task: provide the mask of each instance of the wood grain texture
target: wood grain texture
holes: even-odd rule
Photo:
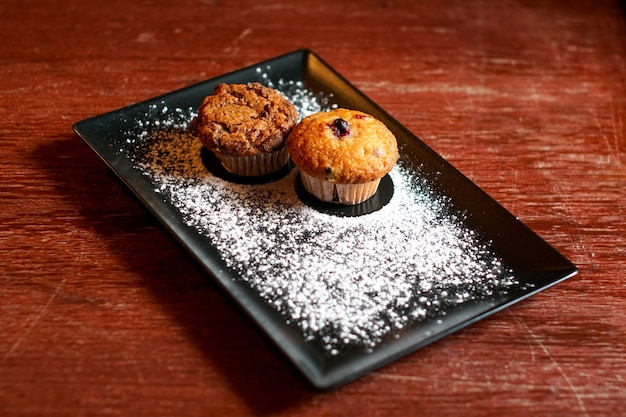
[[[624,208],[626,201],[626,22],[622,3],[608,0],[538,1],[533,0],[412,2],[406,1],[231,2],[207,0],[160,0],[91,2],[75,0],[6,0],[0,3],[0,300],[0,414],[4,416],[208,416],[288,416],[422,415],[429,416],[614,416],[626,410],[626,225]],[[310,48],[580,267],[578,276],[334,391],[323,393],[313,391],[70,128],[78,121],[303,47]]]

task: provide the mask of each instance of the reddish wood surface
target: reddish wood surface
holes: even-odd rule
[[[162,416],[255,415],[343,416],[372,415],[615,416],[626,410],[626,300],[625,269],[626,105],[626,19],[620,2],[604,0],[552,1],[380,1],[252,2],[147,0],[137,1],[4,0],[0,4],[0,353],[0,416]],[[313,50],[579,266],[578,276],[332,392],[319,393],[309,386],[72,131],[72,123],[303,47]]]

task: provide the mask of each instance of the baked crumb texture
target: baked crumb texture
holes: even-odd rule
[[[303,185],[307,191],[322,201],[351,205],[358,204],[370,198],[376,193],[381,178],[391,171],[398,159],[398,151],[396,138],[383,123],[372,116],[359,111],[344,109],[336,109],[331,111],[314,114],[303,119],[293,130],[287,140],[287,147],[292,159],[301,172],[301,178]]]
[[[303,171],[313,177],[340,184],[361,184],[379,179],[391,171],[398,159],[398,151],[396,138],[382,122],[363,112],[345,109],[337,109],[329,112],[320,112],[307,117],[297,125],[287,139],[287,144],[292,160]]]
[[[191,132],[199,138],[204,146],[215,153],[233,157],[257,155],[261,153],[269,153],[278,151],[284,147],[287,136],[297,122],[297,111],[294,105],[275,90],[256,82],[245,84],[219,84],[212,95],[205,97],[198,110],[198,114],[191,124]]]

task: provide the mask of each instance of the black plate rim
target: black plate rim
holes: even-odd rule
[[[315,388],[327,390],[338,387],[405,355],[429,344],[578,274],[576,266],[489,196],[481,189],[359,90],[312,51],[308,49],[299,49],[192,85],[75,123],[72,128],[80,136],[179,242],[204,268],[239,306],[266,334]],[[435,322],[419,324],[423,329],[432,328],[430,337],[415,335],[398,339],[377,349],[374,353],[364,353],[322,361],[304,345],[288,340],[280,323],[282,319],[261,306],[251,293],[236,283],[215,257],[216,253],[211,253],[202,240],[189,237],[189,230],[171,207],[165,207],[163,202],[142,185],[143,178],[129,167],[129,161],[111,152],[103,135],[107,132],[105,120],[125,118],[127,114],[150,104],[187,96],[192,94],[198,97],[209,94],[217,82],[233,82],[257,68],[269,65],[297,70],[308,76],[314,67],[317,78],[329,79],[346,93],[350,101],[358,103],[359,108],[383,120],[397,136],[410,140],[410,146],[427,156],[433,165],[454,182],[452,186],[461,196],[470,195],[486,203],[482,210],[495,211],[506,224],[518,228],[530,238],[542,243],[541,250],[551,252],[545,257],[550,259],[550,265],[539,264],[529,268],[540,284],[520,294],[500,300],[491,301],[488,306],[478,305],[475,312],[457,320],[454,325],[441,326]],[[468,306],[468,310],[473,311],[474,307]]]

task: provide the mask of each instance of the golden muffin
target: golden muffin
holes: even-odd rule
[[[283,167],[289,159],[286,147],[286,138],[298,120],[296,107],[278,92],[259,83],[249,83],[247,84],[219,84],[212,95],[205,97],[198,109],[198,114],[191,122],[190,131],[199,138],[204,146],[215,153],[225,168],[232,173],[245,176],[265,175],[276,171]]]
[[[359,111],[346,109],[336,109],[331,111],[317,113],[305,118],[295,126],[287,139],[287,149],[294,163],[300,170],[301,181],[306,190],[322,201],[349,205],[358,204],[370,198],[376,193],[381,179],[392,170],[398,159],[398,148],[395,136],[382,122],[370,115]]]

